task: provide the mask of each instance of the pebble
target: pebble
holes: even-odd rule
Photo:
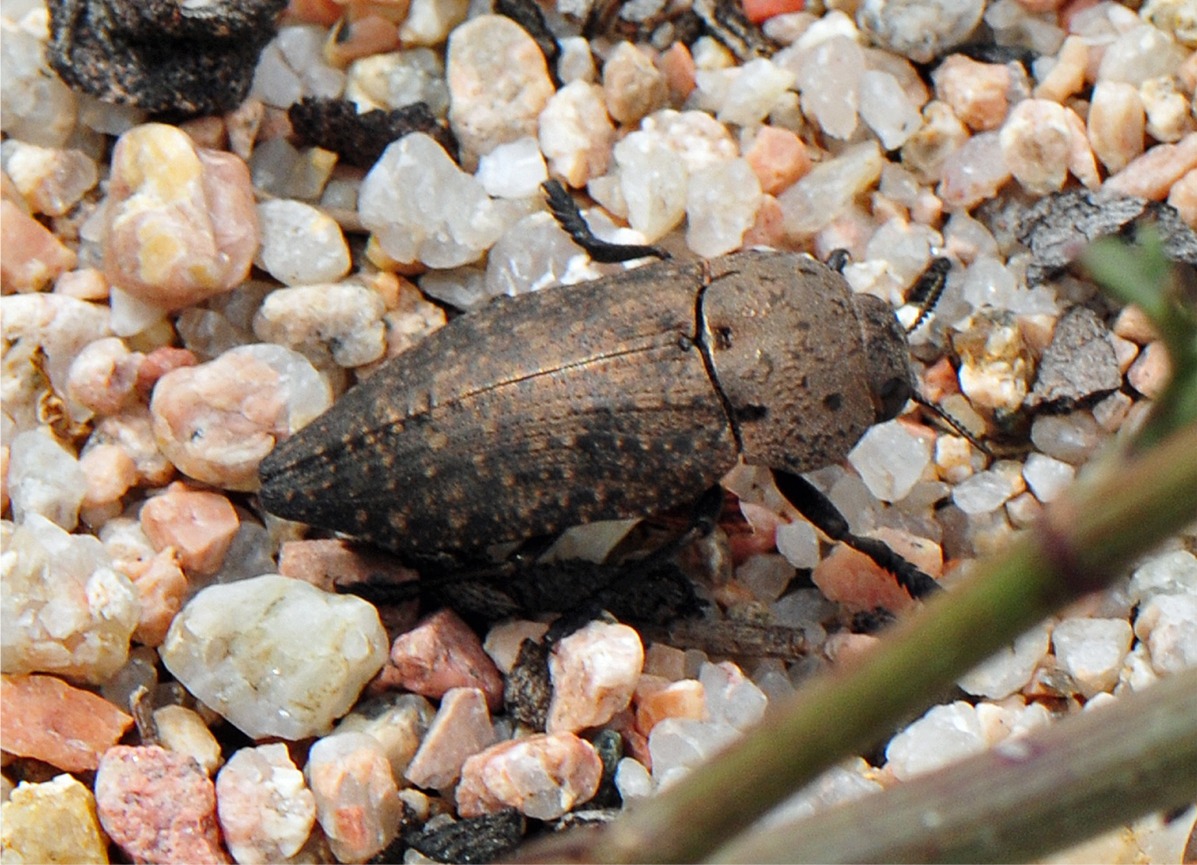
[[[686,166],[677,158],[676,153],[660,137],[642,130],[629,133],[614,146],[613,155],[619,170],[620,186],[626,205],[628,221],[631,227],[642,234],[648,243],[655,242],[679,224],[685,215],[687,180]]]
[[[1118,173],[1144,151],[1146,117],[1144,107],[1137,88],[1130,84],[1113,81],[1100,81],[1093,90],[1087,124],[1089,141],[1095,154],[1110,173]]]
[[[332,400],[328,384],[302,355],[282,346],[261,343],[231,349],[208,363],[171,370],[157,381],[150,407],[157,446],[180,470],[196,480],[233,490],[254,490],[258,487],[257,468],[260,461],[273,447],[277,439],[292,433],[328,408]]]
[[[348,712],[367,682],[382,668],[386,655],[386,637],[373,606],[353,596],[327,594],[303,582],[275,575],[266,575],[229,584],[209,586],[191,599],[176,618],[160,651],[165,666],[189,691],[252,738],[272,735],[293,740],[329,731],[333,720]],[[226,614],[229,609],[239,610],[234,620]]]
[[[1190,102],[1186,95],[1176,89],[1176,83],[1172,77],[1151,78],[1141,84],[1139,91],[1147,117],[1146,132],[1157,141],[1170,143],[1178,141],[1184,134],[1193,130],[1194,122],[1189,109]]]
[[[818,564],[812,573],[812,580],[826,598],[845,605],[854,610],[869,610],[880,607],[893,611],[908,609],[913,603],[909,595],[895,580],[891,573],[883,569],[870,558],[844,545],[840,545]],[[880,528],[867,533],[882,540],[926,573],[935,576],[942,572],[942,552],[938,545],[896,529]]]
[[[53,233],[7,198],[0,202],[0,241],[8,252],[0,265],[0,284],[6,294],[12,292],[36,292],[74,268],[78,261],[76,253],[60,241]]]
[[[961,54],[951,54],[931,73],[937,98],[949,106],[957,117],[972,129],[980,132],[1001,128],[1009,107],[1008,95],[1012,85],[1010,68],[1002,64],[978,62]]]
[[[1103,619],[1071,618],[1059,622],[1053,630],[1052,639],[1054,652],[1061,667],[1071,676],[1085,697],[1091,697],[1099,692],[1111,690],[1118,680],[1118,675],[1134,636],[1130,623],[1123,619]]]
[[[667,718],[684,718],[702,721],[709,719],[703,683],[692,679],[670,681],[661,677],[646,674],[641,676],[634,695],[636,729],[646,737],[657,724]]]
[[[976,707],[962,701],[933,707],[920,718],[892,738],[886,748],[886,769],[900,780],[906,780],[935,770],[983,751],[989,744]]]
[[[63,774],[43,783],[20,782],[6,799],[0,811],[0,854],[6,862],[23,863],[78,863],[82,865],[107,865],[109,860],[106,840],[100,831],[93,795],[89,789],[73,777]]]
[[[777,601],[795,575],[795,566],[790,563],[784,555],[776,554],[758,554],[752,556],[735,569],[735,579],[749,590],[756,599],[768,602]],[[776,531],[780,535],[780,526]]]
[[[463,172],[436,141],[424,133],[412,133],[389,145],[363,180],[358,199],[358,214],[385,254],[401,264],[419,261],[432,268],[452,268],[475,261],[501,236],[511,212],[504,202],[492,200],[477,179]],[[526,129],[510,140],[529,134]],[[509,19],[502,19],[521,32]]]
[[[427,732],[402,775],[410,783],[422,788],[447,791],[455,785],[461,776],[462,765],[466,760],[494,743],[496,736],[487,707],[485,696],[478,688],[452,688],[445,694],[436,715],[427,727]]]
[[[405,44],[436,46],[444,43],[449,34],[465,19],[469,8],[469,3],[464,0],[412,0],[407,16],[400,28],[400,40]]]
[[[262,239],[254,262],[280,282],[292,286],[337,281],[350,270],[349,249],[339,225],[325,213],[301,201],[280,199],[258,203],[257,211]]]
[[[574,733],[585,728],[602,725],[629,705],[643,666],[643,647],[637,631],[625,625],[593,621],[556,643],[549,658],[550,675],[553,688],[546,727],[548,733]]]
[[[221,846],[213,783],[190,757],[172,753],[158,746],[118,746],[108,750],[102,758],[95,780],[96,805],[101,824],[109,837],[135,862],[224,863],[230,861]]]
[[[891,73],[868,69],[861,75],[859,95],[859,116],[877,135],[886,150],[897,150],[923,125],[919,105],[911,102],[900,82]]]
[[[1162,342],[1156,341],[1149,344],[1143,349],[1127,371],[1127,382],[1137,391],[1148,399],[1154,399],[1160,396],[1168,382],[1171,371],[1170,359]]]
[[[810,170],[812,162],[806,146],[798,136],[789,130],[774,125],[763,125],[756,132],[749,147],[745,150],[744,157],[756,175],[762,192],[769,195],[777,195],[792,185]]]
[[[884,160],[876,142],[868,141],[850,147],[833,159],[818,164],[807,174],[778,197],[787,234],[795,236],[808,236],[824,228],[845,211],[856,196],[874,185],[879,178]]]
[[[33,212],[53,216],[61,216],[69,212],[98,181],[98,170],[95,160],[79,150],[47,148],[9,138],[3,144],[4,171],[13,182]]]
[[[878,44],[917,63],[927,63],[966,41],[980,22],[986,5],[982,0],[866,0],[857,8],[856,19],[862,31]]]
[[[852,37],[845,35],[834,35],[811,46],[801,54],[796,73],[796,84],[801,96],[803,113],[812,118],[825,133],[834,138],[845,140],[850,139],[858,126],[858,112],[860,100],[860,78],[866,67],[862,49]]]
[[[328,65],[325,61],[323,50],[325,32],[322,28],[302,25],[280,27],[276,36],[261,52],[254,74],[250,96],[272,106],[285,109],[305,96],[334,98],[340,95],[344,87],[345,77],[343,72]]]
[[[1133,161],[1120,172],[1107,180],[1102,189],[1111,192],[1159,201],[1166,198],[1172,186],[1189,171],[1197,168],[1197,133],[1189,133],[1175,144],[1159,144]]]
[[[619,761],[614,777],[614,783],[623,802],[630,803],[650,796],[655,788],[650,771],[640,762],[630,757],[624,757]]]
[[[1185,58],[1185,51],[1166,33],[1149,24],[1140,24],[1120,34],[1104,51],[1097,72],[1097,82],[1109,81],[1126,82],[1137,87],[1148,79],[1172,75]]]
[[[591,744],[570,733],[536,735],[497,744],[469,758],[462,767],[462,779],[455,793],[459,814],[464,817],[474,817],[512,807],[533,819],[553,820],[592,798],[596,792],[602,775],[602,762]]]
[[[1048,623],[1043,623],[1024,633],[1011,644],[1001,649],[980,665],[958,680],[959,686],[969,694],[994,700],[1001,700],[1019,691],[1030,682],[1033,673],[1049,650],[1051,629]]]
[[[901,151],[903,167],[912,171],[923,181],[933,183],[941,180],[950,155],[963,146],[969,140],[970,132],[945,102],[933,100],[925,105],[922,111],[923,125],[904,144]]]
[[[607,113],[602,87],[583,80],[574,80],[554,93],[539,116],[538,140],[540,149],[553,173],[571,187],[582,187],[591,180],[604,174],[610,163],[615,135],[615,130]]]
[[[462,164],[472,171],[479,158],[497,145],[537,133],[537,118],[554,91],[542,51],[528,33],[511,19],[500,15],[478,15],[455,29],[448,41],[446,71],[450,94],[449,124],[462,149]]]
[[[1156,595],[1181,594],[1197,595],[1197,556],[1185,550],[1172,550],[1148,558],[1134,570],[1129,587],[1130,598],[1134,603],[1142,605]]]
[[[1073,481],[1076,471],[1075,467],[1043,454],[1033,453],[1028,456],[1023,469],[1023,475],[1029,488],[1039,502],[1048,503],[1055,500]]]
[[[103,753],[115,744],[132,724],[132,718],[110,702],[90,692],[72,686],[53,676],[35,675],[4,675],[0,680],[4,711],[0,716],[0,732],[6,753],[40,760],[67,771],[95,770]]]
[[[619,124],[632,126],[649,114],[667,106],[669,92],[665,75],[654,65],[653,60],[643,48],[626,41],[620,41],[608,54],[602,68],[602,89],[608,113]]]
[[[1034,386],[1026,402],[1031,408],[1046,404],[1056,409],[1073,407],[1079,403],[1096,399],[1118,389],[1121,384],[1121,375],[1111,335],[1096,314],[1087,308],[1079,306],[1069,310],[1057,323],[1051,342],[1041,358]]]
[[[159,744],[168,750],[191,758],[210,776],[214,775],[223,762],[220,745],[200,714],[181,705],[167,705],[153,711],[153,720]]]
[[[181,309],[232,289],[247,277],[260,236],[249,171],[243,161],[229,153],[198,148],[181,129],[163,124],[145,124],[122,134],[113,152],[110,185],[103,232],[104,272],[109,282],[149,305],[169,310]]]
[[[221,494],[191,487],[181,482],[174,482],[161,494],[146,500],[139,513],[140,525],[156,551],[173,548],[184,571],[191,577],[209,577],[218,573],[240,524],[237,513],[228,499]]]
[[[492,711],[498,711],[503,705],[503,680],[494,664],[484,650],[476,633],[450,609],[445,608],[427,617],[411,630],[398,636],[391,647],[390,658],[396,682],[407,690],[432,698],[440,698],[453,688],[476,688],[483,692]]]
[[[875,425],[869,429],[849,454],[848,460],[860,475],[870,493],[885,502],[896,502],[906,497],[921,477],[931,458],[931,441],[927,438],[913,433],[906,425],[895,420]]]
[[[756,174],[745,159],[736,159],[696,171],[690,175],[686,191],[687,245],[692,251],[705,258],[712,258],[729,253],[740,247],[745,233],[753,225],[761,199],[761,192]]]
[[[123,340],[115,337],[107,337],[88,344],[72,362],[68,371],[67,398],[88,411],[103,415],[118,414],[138,398],[136,387],[145,355],[130,351]]]
[[[794,72],[768,59],[756,58],[733,70],[715,116],[720,122],[750,128],[763,122],[772,109],[797,81]],[[698,82],[701,87],[703,76],[699,75]]]
[[[92,535],[72,535],[38,514],[29,514],[11,535],[0,558],[3,565],[2,625],[3,669],[10,673],[41,672],[55,673],[95,684],[103,682],[126,662],[131,635],[138,621],[138,598],[128,579],[114,570],[102,543]]]
[[[1076,35],[1070,35],[1064,41],[1054,63],[1032,92],[1035,98],[1052,100],[1061,103],[1081,90],[1085,83],[1085,78],[1090,58],[1089,43],[1083,38]]]
[[[1100,440],[1100,429],[1090,412],[1077,411],[1067,415],[1052,415],[1042,414],[1036,417],[1032,425],[1031,440],[1042,453],[1072,465],[1080,465],[1091,456]]]
[[[309,751],[305,774],[314,799],[317,819],[327,838],[333,853],[340,862],[364,862],[385,848],[397,835],[404,810],[382,745],[366,733],[344,732],[323,737],[314,743]]]
[[[405,772],[417,752],[434,716],[434,708],[425,698],[414,694],[388,694],[376,697],[359,705],[339,722],[333,732],[364,732],[377,740],[386,754],[397,785],[402,785]]]
[[[5,72],[0,90],[6,108],[3,126],[5,134],[27,142],[49,147],[62,147],[77,124],[77,96],[47,65],[45,53],[46,36],[43,23],[33,32],[14,26],[6,26],[3,33],[3,48],[5,60]]]
[[[547,169],[536,138],[529,136],[512,142],[499,145],[481,158],[475,175],[489,196],[501,198],[525,198],[536,195],[540,186],[548,177]]]
[[[1134,623],[1134,631],[1139,640],[1145,642],[1150,653],[1152,668],[1161,675],[1175,673],[1197,665],[1197,593],[1182,594],[1156,594],[1139,611]]]
[[[47,427],[18,434],[10,443],[10,462],[7,485],[14,521],[20,523],[35,515],[45,518],[67,530],[72,530],[77,526],[79,512],[86,490],[86,479],[76,457],[59,442]]]
[[[648,741],[653,780],[659,789],[675,781],[710,758],[740,736],[740,731],[726,722],[714,720],[702,721],[673,717],[664,719],[655,725]]]
[[[308,839],[315,822],[315,801],[302,773],[294,764],[284,743],[276,743],[238,749],[219,772],[215,784],[218,814],[225,844],[238,865],[264,865],[294,857]]]
[[[332,365],[354,368],[379,360],[387,352],[387,329],[383,319],[387,311],[382,296],[363,285],[352,281],[332,284],[306,285],[276,290],[268,294],[253,319],[254,334],[263,341],[284,345],[304,355],[319,369]]]
[[[1068,119],[1067,109],[1055,102],[1039,99],[1026,99],[1015,105],[1001,129],[999,137],[1003,160],[1011,173],[1028,192],[1037,195],[1046,195],[1061,189],[1068,175],[1070,157],[1073,150],[1073,128]]]
[[[768,701],[763,691],[732,662],[725,661],[718,663],[703,663],[700,669],[698,678],[703,687],[707,710],[711,723],[725,724],[737,730],[744,731],[760,721],[763,716]]]

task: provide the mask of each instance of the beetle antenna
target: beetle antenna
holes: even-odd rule
[[[934,414],[980,451],[992,459],[996,457],[992,450],[972,433],[958,420],[947,411],[921,394],[916,391],[909,396],[912,401]]]
[[[945,257],[937,257],[931,262],[915,284],[910,297],[910,302],[921,304],[919,314],[913,323],[906,329],[908,334],[918,329],[932,314],[946,287],[946,279],[951,266],[951,260]]]
[[[665,250],[652,245],[620,244],[602,240],[595,235],[581,213],[574,199],[557,179],[550,179],[541,184],[548,208],[560,226],[576,244],[585,249],[594,261],[609,263],[622,262],[649,256],[665,259],[671,258]]]

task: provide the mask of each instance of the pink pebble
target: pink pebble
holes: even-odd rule
[[[413,629],[399,636],[392,646],[390,660],[395,669],[391,674],[403,688],[430,698],[439,698],[452,688],[479,688],[486,696],[488,705],[493,712],[501,708],[503,700],[503,680],[494,663],[485,652],[477,635],[452,610],[444,609],[426,618]]]
[[[552,820],[594,797],[601,779],[602,763],[592,745],[569,732],[551,735],[541,734],[497,744],[468,759],[462,769],[462,779],[456,791],[458,810],[462,817],[474,817],[512,807],[531,818]]]
[[[696,720],[707,720],[707,712],[703,684],[697,680],[687,679],[672,682],[656,676],[642,675],[634,696],[636,708],[636,728],[647,737],[655,725],[666,718],[672,717]]]
[[[594,621],[558,642],[550,656],[550,673],[553,689],[545,730],[551,733],[575,732],[605,723],[617,712],[627,707],[641,674],[644,659],[643,648],[638,632],[625,625]]]
[[[744,156],[760,182],[762,191],[774,196],[793,184],[811,169],[812,162],[805,145],[797,135],[786,129],[767,125],[760,128]]]
[[[162,346],[152,351],[146,356],[138,369],[135,387],[142,399],[148,400],[158,379],[170,371],[183,367],[195,366],[199,361],[194,353],[187,349],[168,346]]]
[[[462,765],[470,757],[494,743],[495,735],[483,693],[475,688],[453,688],[444,695],[440,707],[416,753],[404,773],[407,780],[418,787],[448,791],[460,777]]]
[[[239,526],[239,519],[230,501],[222,494],[194,489],[181,482],[173,482],[162,495],[150,499],[143,505],[140,514],[141,526],[157,551],[172,546],[177,552],[184,571],[193,576],[211,576],[218,572]]]
[[[909,595],[896,581],[893,575],[881,568],[866,556],[840,544],[813,571],[812,580],[828,599],[843,604],[853,610],[868,610],[880,607],[895,612],[905,610],[914,603]],[[891,549],[931,576],[936,577],[942,572],[942,550],[932,542],[891,529],[880,529],[872,534],[888,544]]]
[[[1109,178],[1103,186],[1103,190],[1155,200],[1165,200],[1173,185],[1187,173],[1197,167],[1197,133],[1190,133],[1175,144],[1158,144],[1133,161],[1119,173]]]
[[[174,618],[181,608],[189,590],[189,582],[179,565],[175,551],[171,547],[160,551],[145,563],[138,563],[133,573],[129,573],[140,602],[140,612],[137,626],[133,635],[134,640],[146,646],[156,647],[162,644]]]
[[[953,110],[957,117],[974,130],[983,131],[996,129],[1003,124],[1009,105],[1007,95],[1011,85],[1011,72],[1005,65],[978,62],[960,54],[953,54],[944,60],[932,74],[938,98],[947,103]]]
[[[53,233],[11,201],[4,199],[0,204],[0,243],[5,253],[0,264],[0,283],[5,293],[37,291],[75,266],[77,259],[76,253],[61,243]]]
[[[137,863],[225,863],[230,861],[220,844],[214,784],[193,759],[155,746],[117,746],[107,750],[100,763],[95,782],[96,805],[102,826],[109,836]]]
[[[103,753],[117,742],[132,723],[132,718],[113,704],[93,693],[74,687],[55,677],[42,675],[24,675],[0,677],[0,737],[5,753],[38,759],[66,771],[86,771],[96,769]]]

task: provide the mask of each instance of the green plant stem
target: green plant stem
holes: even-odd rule
[[[898,625],[868,656],[807,686],[769,714],[755,730],[722,753],[719,758],[585,839],[568,839],[527,851],[527,858],[543,861],[578,857],[600,861],[698,861],[728,841],[785,797],[844,758],[865,750],[933,701],[945,687],[1068,601],[1108,584],[1136,557],[1197,518],[1197,423],[1174,433],[1157,447],[1077,487],[1045,511],[1040,527],[1019,535],[1006,554],[979,567],[975,576]]]
[[[1197,797],[1197,668],[1173,676],[1109,705],[1072,717],[941,770],[803,820],[742,835],[712,857],[719,862],[976,862],[1027,861],[1151,813],[1191,802]]]

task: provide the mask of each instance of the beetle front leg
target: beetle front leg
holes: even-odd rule
[[[877,565],[895,575],[899,583],[912,597],[921,598],[941,589],[937,582],[879,540],[853,534],[847,521],[830,499],[800,475],[782,470],[773,470],[772,474],[779,492],[807,519],[831,539],[844,543],[873,560]]]
[[[619,244],[603,240],[594,235],[572,197],[559,181],[552,179],[542,183],[541,188],[545,195],[547,206],[561,228],[569,234],[572,240],[586,251],[594,261],[608,263],[622,262],[649,256],[665,259],[670,257],[667,252],[655,245]]]

